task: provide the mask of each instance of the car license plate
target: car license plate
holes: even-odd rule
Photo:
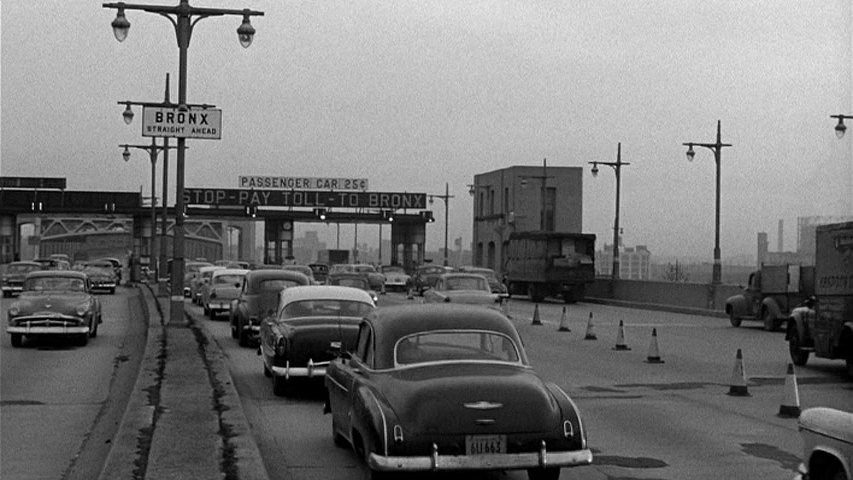
[[[473,455],[502,454],[506,453],[506,435],[466,435],[466,455]]]

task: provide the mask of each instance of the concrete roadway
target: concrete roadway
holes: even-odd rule
[[[560,302],[540,304],[540,325],[533,325],[533,304],[515,298],[508,309],[525,341],[529,357],[540,374],[565,388],[581,408],[595,456],[594,466],[563,470],[562,479],[635,479],[792,478],[801,455],[802,445],[796,429],[796,420],[776,416],[785,396],[785,376],[788,359],[784,335],[755,328],[732,328],[725,319],[585,304],[567,305],[564,321]],[[333,447],[329,418],[321,414],[322,390],[319,383],[305,385],[305,391],[287,398],[274,397],[270,380],[263,376],[261,362],[254,349],[240,348],[230,336],[226,321],[201,320],[201,311],[194,306],[190,310],[211,333],[226,354],[232,377],[271,479],[307,480],[360,478],[367,471],[351,451]],[[843,363],[811,359],[808,365],[797,370],[801,407],[826,406],[851,410],[851,383],[845,376]],[[741,348],[749,397],[728,396],[737,349]],[[466,479],[524,479],[524,472],[459,475]],[[657,328],[658,351],[664,364],[647,364],[652,328]],[[624,320],[623,340],[630,350],[615,351],[619,320]],[[379,305],[415,302],[397,294],[385,295]],[[584,340],[590,312],[598,340]],[[570,332],[557,331],[560,325],[570,327]]]

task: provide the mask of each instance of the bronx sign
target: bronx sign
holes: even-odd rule
[[[142,125],[142,135],[149,137],[168,137],[206,139],[221,139],[221,119],[222,113],[221,109],[211,109],[191,108],[187,110],[181,110],[177,108],[149,107],[145,106],[143,110]]]
[[[227,189],[205,188],[184,188],[184,203],[188,205],[221,206],[244,206],[249,205],[279,207],[361,208],[426,209],[427,193],[395,192],[362,192],[340,191],[304,191],[282,190]]]

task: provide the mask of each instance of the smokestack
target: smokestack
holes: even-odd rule
[[[778,252],[782,252],[784,251],[783,244],[783,220],[779,220],[778,225],[778,246],[777,250]]]

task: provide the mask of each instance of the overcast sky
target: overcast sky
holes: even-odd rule
[[[647,245],[654,255],[688,255],[713,258],[714,164],[712,151],[698,148],[694,163],[686,162],[684,142],[714,142],[717,119],[722,121],[723,142],[734,144],[722,153],[722,256],[755,255],[756,232],[767,231],[774,250],[778,220],[786,221],[785,249],[794,250],[796,217],[816,215],[853,215],[853,133],[838,141],[829,114],[851,114],[851,8],[849,0],[481,1],[198,0],[193,6],[262,10],[266,15],[251,20],[258,33],[251,48],[243,49],[235,38],[240,17],[209,17],[196,24],[189,51],[188,102],[213,104],[222,109],[222,140],[188,140],[186,186],[237,188],[238,175],[368,178],[371,190],[443,193],[446,181],[450,186],[450,237],[471,241],[472,201],[466,187],[477,173],[518,165],[584,166],[583,231],[598,234],[600,245],[611,239],[616,194],[613,171],[605,168],[597,178],[590,176],[587,161],[615,161],[617,141],[622,143],[623,174],[621,223],[625,245]],[[167,72],[172,76],[172,101],[177,100],[178,51],[171,23],[156,14],[127,11],[132,27],[125,43],[115,41],[109,24],[116,15],[97,1],[42,2],[10,0],[1,3],[0,176],[67,176],[69,189],[140,190],[149,195],[150,163],[141,149],[125,164],[118,143],[149,143],[141,134],[141,110],[130,127],[122,123],[120,100],[162,102]],[[428,228],[428,250],[443,246],[444,205],[435,202],[437,222]],[[315,224],[298,228],[318,230],[334,243],[334,229]],[[358,241],[369,241],[376,227],[361,227]],[[351,242],[352,225],[342,229],[343,242]],[[136,3],[174,5],[179,1]]]

